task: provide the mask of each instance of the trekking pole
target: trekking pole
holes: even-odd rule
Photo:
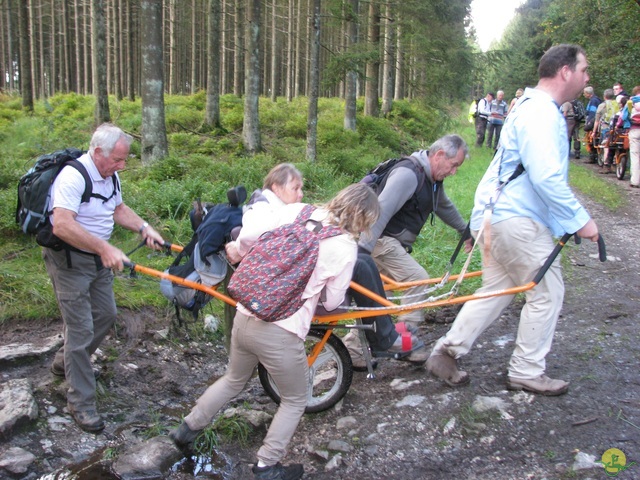
[[[556,245],[549,256],[532,281],[536,285],[541,281],[545,274],[552,264],[557,256],[568,241],[574,234],[565,233]],[[598,239],[599,260],[603,262],[607,260],[605,241],[600,233]],[[579,238],[576,234],[576,243],[581,243],[577,239]]]
[[[449,261],[447,268],[447,273],[450,272],[457,257],[465,241],[469,238],[473,239],[470,232],[470,221],[466,226],[452,255]]]

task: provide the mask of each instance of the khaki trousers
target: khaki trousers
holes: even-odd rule
[[[67,397],[68,404],[75,411],[84,411],[96,408],[95,391],[96,385],[91,363],[91,356],[99,346],[115,322],[117,312],[113,289],[113,272],[109,269],[97,266],[96,257],[92,255],[70,252],[71,268],[67,265],[67,252],[43,248],[43,256],[48,274],[52,282],[64,325],[64,344],[56,354],[54,362],[60,364],[64,363],[66,380],[69,386]]]
[[[555,243],[548,229],[530,218],[516,217],[491,226],[491,257],[483,268],[482,286],[476,293],[483,293],[523,285],[531,281],[554,247]],[[508,376],[518,379],[533,379],[545,373],[545,357],[550,350],[556,325],[563,302],[564,288],[558,256],[537,287],[525,292],[526,302],[521,312],[515,347],[509,363]],[[511,302],[515,295],[504,295],[466,302],[450,329],[434,346],[434,353],[445,353],[457,359],[468,353],[476,339],[497,319]],[[484,242],[481,237],[478,246],[482,252]]]
[[[262,446],[256,456],[267,465],[273,465],[281,460],[303,414],[307,404],[309,370],[303,342],[300,338],[272,323],[261,321],[237,311],[234,321],[232,332],[229,363],[226,373],[205,391],[185,420],[190,429],[197,430],[205,428],[222,407],[241,392],[251,377],[257,364],[261,363],[270,374],[281,396],[281,402],[268,430]]]
[[[425,269],[407,252],[397,239],[387,236],[382,236],[377,241],[372,254],[373,259],[381,273],[386,275],[398,282],[405,282],[423,280],[427,280],[429,276]],[[423,300],[428,296],[424,295],[412,296],[425,290],[424,285],[403,290],[403,294],[411,297],[402,300],[401,304],[415,303]],[[415,326],[424,321],[424,309],[419,309],[400,316],[400,320],[411,323]]]

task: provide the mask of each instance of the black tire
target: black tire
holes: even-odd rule
[[[627,161],[628,163],[627,154],[626,152],[620,154],[618,159],[619,161],[616,166],[616,175],[619,180],[624,180],[627,167]]]
[[[353,373],[351,359],[347,349],[336,335],[331,334],[325,346],[316,360],[309,370],[309,398],[305,413],[316,413],[324,411],[332,407],[343,398],[351,385]],[[258,364],[258,372],[260,381],[266,393],[278,404],[280,403],[280,396],[277,388],[263,364]],[[314,345],[322,339],[325,331],[318,331],[310,330],[305,341],[305,350],[309,353]]]
[[[604,164],[604,148],[598,148],[597,151],[597,164],[602,167]]]

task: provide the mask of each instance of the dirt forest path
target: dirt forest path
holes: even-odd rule
[[[367,379],[364,373],[355,373],[353,383],[345,398],[334,409],[303,417],[284,463],[303,462],[307,473],[304,478],[322,480],[347,479],[487,479],[608,479],[603,469],[592,462],[601,460],[604,452],[616,447],[626,455],[627,469],[617,472],[616,479],[640,479],[640,336],[638,307],[640,294],[640,192],[608,175],[606,180],[629,197],[628,206],[613,212],[584,198],[584,202],[605,237],[610,261],[599,263],[595,244],[571,245],[562,252],[570,259],[564,271],[566,288],[565,303],[547,365],[549,375],[571,381],[570,392],[560,397],[543,397],[505,390],[506,367],[513,345],[521,303],[518,299],[481,338],[461,364],[472,378],[471,385],[455,390],[428,376],[423,368],[391,360],[381,362],[374,380]],[[17,378],[30,378],[40,412],[38,420],[24,425],[0,443],[0,454],[17,445],[37,457],[24,474],[12,475],[0,468],[0,478],[67,478],[60,473],[71,469],[79,480],[113,479],[108,458],[142,441],[149,432],[164,433],[179,421],[207,385],[225,371],[226,356],[222,342],[196,342],[180,335],[166,341],[159,333],[170,321],[169,315],[145,310],[136,312],[121,310],[117,330],[104,344],[96,364],[103,369],[98,406],[108,422],[104,434],[90,435],[76,429],[65,410],[64,384],[53,378],[48,369],[53,354],[0,366],[2,382]],[[265,431],[261,427],[250,433],[246,444],[231,439],[218,447],[213,458],[201,458],[196,462],[182,462],[162,477],[173,479],[246,479]],[[36,342],[60,332],[60,320],[3,325],[0,343]],[[418,333],[426,343],[433,342],[446,331],[456,312],[455,307],[429,311],[430,320]],[[232,406],[273,413],[275,407],[255,378]],[[576,461],[585,466],[584,470],[573,470]],[[493,407],[483,412],[477,409],[481,404]]]

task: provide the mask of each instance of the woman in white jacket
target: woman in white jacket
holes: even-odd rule
[[[281,402],[257,455],[258,461],[253,470],[256,479],[300,479],[305,469],[299,464],[284,466],[280,463],[307,404],[308,384],[308,367],[304,341],[321,294],[325,308],[332,310],[342,303],[350,282],[357,255],[357,239],[361,233],[367,231],[379,216],[378,199],[369,187],[363,184],[354,184],[342,190],[325,206],[316,209],[311,218],[324,224],[338,226],[344,234],[321,240],[317,263],[302,297],[306,299],[302,307],[288,318],[274,322],[265,322],[255,317],[243,305],[238,304],[232,333],[229,365],[226,374],[208,388],[179,427],[169,434],[175,443],[185,454],[190,454],[195,439],[225,404],[241,392],[259,362],[267,369],[281,396]],[[253,221],[250,228],[243,228],[239,238],[255,240],[264,232],[294,221],[305,204],[293,203],[274,210],[271,215],[265,215]]]

